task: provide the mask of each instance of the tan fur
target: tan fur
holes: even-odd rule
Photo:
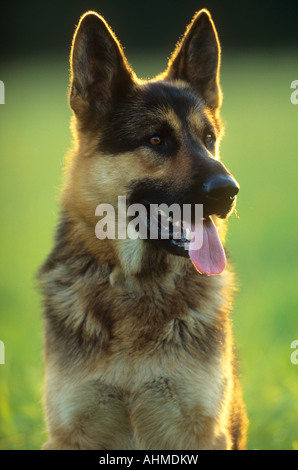
[[[230,266],[219,276],[200,275],[188,259],[173,255],[142,240],[97,240],[94,231],[97,220],[95,209],[98,204],[107,202],[116,208],[118,195],[127,195],[134,182],[149,176],[162,186],[168,185],[178,191],[191,183],[192,165],[181,121],[172,109],[160,110],[161,116],[152,115],[152,119],[161,118],[171,123],[181,144],[179,152],[171,159],[162,159],[152,149],[144,148],[112,154],[100,150],[99,145],[103,138],[101,122],[97,128],[89,122],[90,104],[83,91],[83,75],[76,78],[76,72],[72,71],[73,88],[69,97],[76,116],[72,124],[75,140],[74,150],[67,158],[61,204],[64,212],[54,248],[41,270],[40,276],[44,297],[45,321],[45,359],[46,363],[45,404],[49,437],[43,449],[95,449],[102,450],[125,449],[243,449],[246,441],[246,416],[237,379],[230,316],[234,285]],[[85,50],[84,15],[81,20],[74,39],[71,57],[74,69],[80,65],[80,56]],[[195,110],[188,118],[188,125],[195,138],[203,132],[203,122]],[[203,101],[198,101],[198,109],[213,121],[220,136],[218,108],[206,107]],[[177,60],[177,51],[171,60],[167,73],[171,84]],[[104,40],[110,49],[116,39],[109,28]],[[173,78],[174,87],[188,88],[186,81]],[[127,68],[136,88],[147,86],[135,78],[131,70]],[[223,241],[225,229],[224,223],[215,217]],[[207,93],[213,103],[220,103],[221,97],[215,99],[211,88]],[[105,76],[110,84],[114,76],[109,68]],[[108,97],[100,112],[105,114],[110,102]],[[114,66],[119,68],[119,57],[125,58],[121,50]],[[216,153],[209,158],[218,159],[218,142]],[[77,56],[73,50],[78,47]]]

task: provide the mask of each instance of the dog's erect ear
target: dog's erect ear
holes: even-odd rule
[[[202,96],[210,108],[215,109],[221,105],[221,92],[219,84],[220,50],[220,46],[216,30],[210,14],[207,10],[201,10],[196,14],[188,27],[182,39],[178,44],[169,62],[166,74],[166,78],[184,80],[191,84]]]
[[[112,106],[115,100],[133,84],[133,73],[129,67],[121,47],[115,36],[103,18],[96,13],[92,12],[87,12],[81,18],[73,39],[70,59],[71,73],[70,94],[69,99],[71,107],[82,124],[86,123],[100,124]]]

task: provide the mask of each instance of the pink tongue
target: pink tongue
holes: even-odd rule
[[[222,272],[226,265],[226,258],[225,254],[224,249],[220,240],[217,229],[214,224],[210,217],[203,222],[203,242],[201,248],[196,250],[192,250],[190,244],[189,255],[191,260],[196,269],[201,273],[204,273],[208,275],[218,274]],[[195,232],[195,227],[192,225],[192,232]]]

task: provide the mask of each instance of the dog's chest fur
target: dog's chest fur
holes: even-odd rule
[[[228,388],[232,374],[228,339],[230,327],[227,312],[229,305],[227,294],[222,292],[229,279],[229,274],[215,277],[199,276],[189,262],[167,255],[158,283],[146,275],[143,281],[124,277],[121,269],[108,266],[100,267],[88,255],[75,257],[58,243],[57,254],[53,253],[44,268],[43,280],[46,302],[47,403],[50,409],[54,408],[50,401],[55,401],[55,415],[52,420],[56,429],[67,429],[76,443],[76,427],[80,427],[82,423],[91,430],[90,448],[179,448],[192,449],[197,445],[197,436],[204,429],[203,447],[222,445],[210,440],[210,436],[215,434],[219,440],[223,438],[226,417],[222,411],[229,400],[230,392]],[[80,441],[77,445],[84,448],[90,444]],[[185,430],[185,422],[191,425]]]

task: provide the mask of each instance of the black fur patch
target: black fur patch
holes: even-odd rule
[[[99,146],[100,151],[111,154],[116,154],[134,150],[140,146],[150,147],[159,154],[165,156],[171,156],[176,155],[180,147],[179,139],[174,129],[174,125],[166,116],[167,110],[173,110],[181,123],[182,127],[186,127],[187,116],[191,111],[199,102],[199,96],[198,98],[186,88],[179,88],[165,82],[154,82],[139,87],[119,102],[103,130],[102,137]],[[162,144],[157,146],[152,146],[149,141],[152,136],[159,136],[162,140]]]

